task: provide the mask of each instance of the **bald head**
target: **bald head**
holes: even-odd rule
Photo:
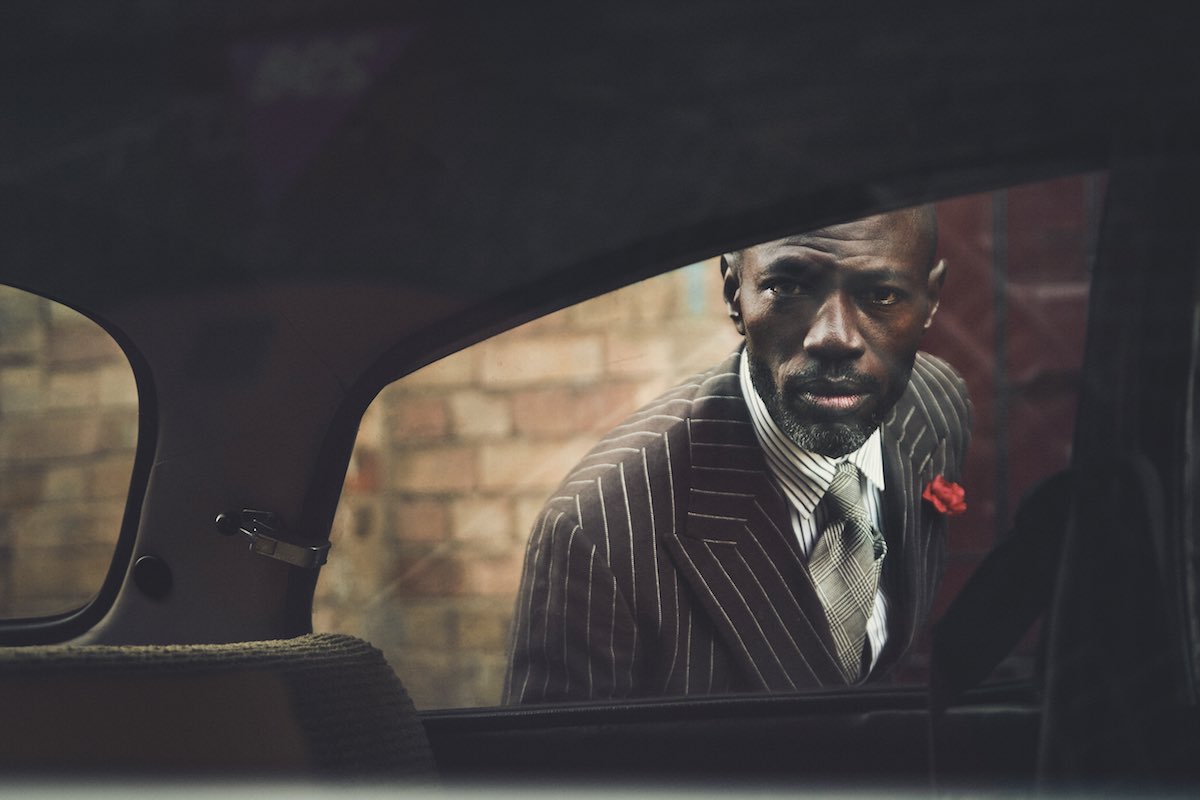
[[[849,226],[863,226],[895,240],[896,244],[918,254],[928,271],[933,269],[938,245],[938,230],[936,212],[933,204],[924,204],[868,217],[848,223],[830,226],[813,232],[793,235],[767,244],[778,242],[794,243],[800,245],[830,234],[837,236],[839,229],[845,229]],[[731,269],[739,272],[745,251],[765,245],[756,245],[744,250],[728,252],[721,257],[722,274]]]

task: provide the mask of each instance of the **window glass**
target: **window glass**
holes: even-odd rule
[[[670,387],[719,363],[744,341],[728,317],[719,260],[714,258],[605,295],[521,326],[418,371],[385,389],[364,416],[333,530],[333,550],[319,582],[314,615],[315,629],[355,633],[381,647],[421,708],[497,705],[503,699],[513,614],[531,529],[548,523],[539,513],[573,466],[610,430]],[[921,348],[943,358],[964,377],[974,406],[973,439],[966,459],[954,476],[967,492],[967,510],[948,521],[946,574],[926,601],[935,620],[989,549],[1004,534],[1018,499],[1032,484],[1067,464],[1079,381],[1091,257],[1105,180],[1091,174],[937,203],[938,257],[948,264],[941,306]],[[739,687],[721,662],[728,634],[701,617],[676,637],[717,666],[702,675],[715,689]],[[887,672],[887,682],[920,683],[927,677],[928,626],[923,627],[899,665]],[[567,604],[610,603],[612,619],[633,611],[629,592],[582,591],[561,574],[539,579],[564,582]],[[710,573],[724,563],[725,533],[712,533],[687,569]],[[628,526],[612,521],[613,540],[600,544],[586,570],[594,576],[599,562],[616,564]],[[769,609],[757,608],[739,623],[751,650],[769,638]],[[1031,645],[999,669],[997,678],[1028,674]],[[632,520],[645,493],[634,487],[615,510]],[[555,629],[537,631],[554,649],[571,638]],[[640,681],[645,663],[638,663],[609,681]],[[593,638],[606,622],[594,613],[581,627]],[[679,624],[669,608],[653,611],[662,628]],[[694,608],[704,605],[697,586],[683,586]],[[645,518],[673,513],[669,503],[646,509]],[[557,541],[560,547],[582,546],[568,531]],[[604,681],[579,666],[573,680]],[[710,505],[722,487],[705,487]],[[659,584],[650,597],[668,597]],[[609,646],[621,650],[618,633]]]
[[[138,424],[136,387],[130,365],[112,338],[92,321],[69,308],[20,290],[0,285],[0,618],[36,617],[67,611],[84,605],[99,590],[112,560],[130,482]]]

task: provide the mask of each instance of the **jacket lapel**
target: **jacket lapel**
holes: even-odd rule
[[[708,386],[707,396],[696,400],[689,423],[689,492],[681,498],[684,526],[665,539],[669,552],[737,663],[756,687],[769,691],[787,691],[841,683],[840,673],[829,639],[826,620],[798,554],[785,501],[772,482],[740,392],[736,358],[726,363],[728,375]]]
[[[918,632],[917,621],[925,619],[932,602],[929,550],[935,540],[932,528],[943,521],[920,497],[924,489],[934,475],[946,472],[946,441],[938,437],[911,384],[909,390],[902,396],[882,426],[882,443],[885,477],[885,533],[889,546],[889,556],[885,564],[883,578],[889,609],[889,638],[873,674],[881,675],[910,647]]]

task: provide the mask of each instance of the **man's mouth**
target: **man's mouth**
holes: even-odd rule
[[[798,388],[796,394],[803,403],[811,407],[840,414],[854,412],[862,408],[872,396],[871,390],[859,382],[845,381],[811,381]]]
[[[847,412],[856,410],[865,403],[869,395],[860,393],[844,394],[822,394],[810,392],[800,394],[801,399],[808,405],[832,411]]]

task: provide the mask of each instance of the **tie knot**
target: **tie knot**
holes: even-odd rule
[[[859,516],[864,513],[860,477],[861,473],[857,466],[847,461],[843,461],[837,465],[836,470],[827,490],[839,513],[844,517],[850,518]]]
[[[881,533],[870,517],[866,508],[861,481],[862,474],[858,467],[849,462],[841,462],[837,466],[834,476],[827,490],[827,494],[831,499],[835,510],[848,525],[860,529],[873,543],[874,556],[877,560],[886,554],[886,543]]]

